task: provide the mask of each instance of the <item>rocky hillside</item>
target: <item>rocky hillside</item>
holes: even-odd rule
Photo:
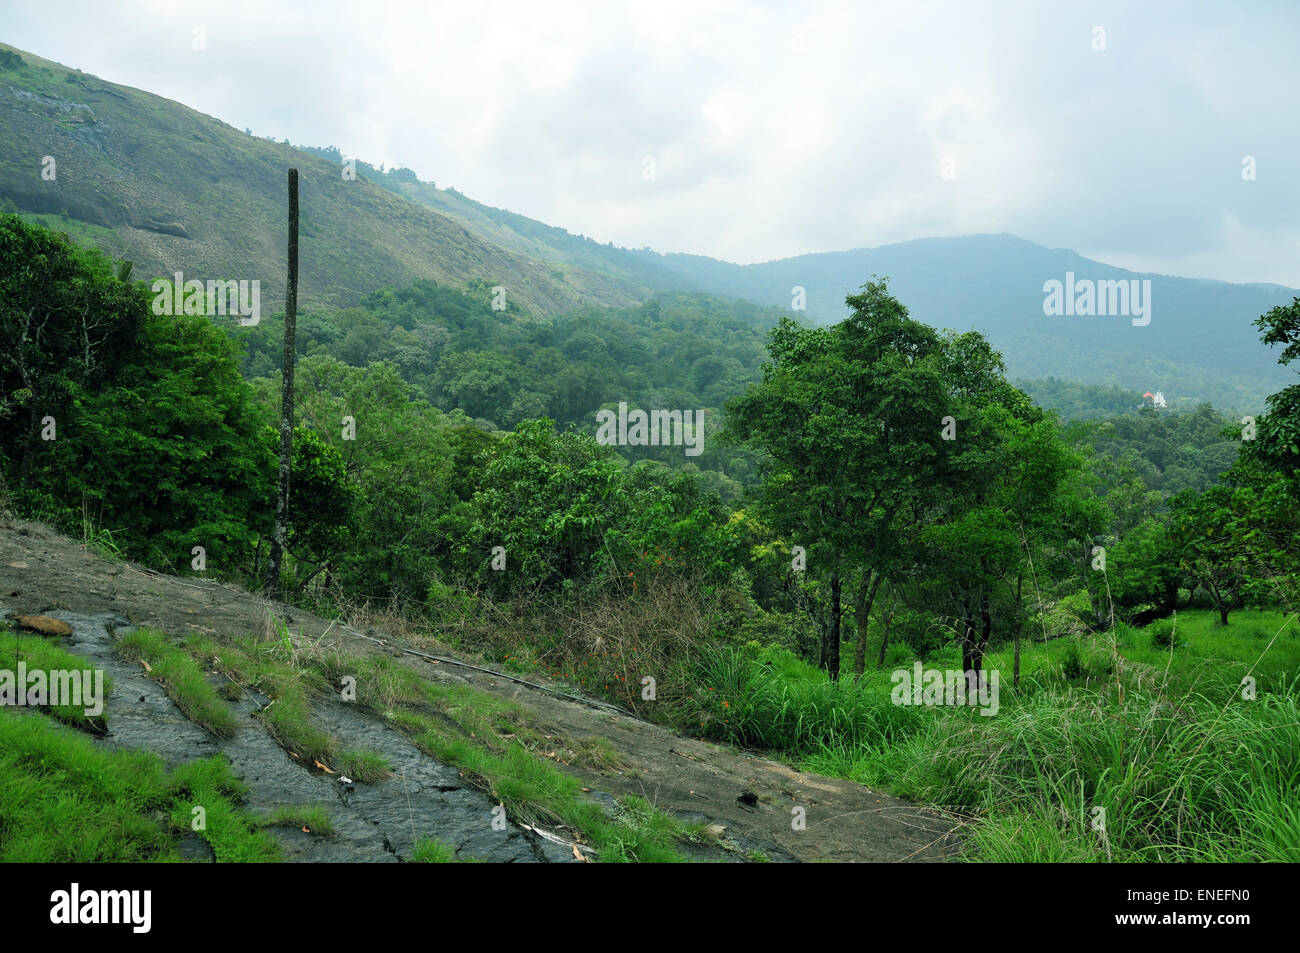
[[[259,816],[287,810],[328,818],[328,828],[312,830],[310,824],[272,827],[282,859],[294,861],[399,861],[415,859],[418,843],[437,840],[459,860],[571,862],[614,859],[593,834],[608,827],[644,838],[633,859],[650,859],[646,829],[659,829],[660,848],[682,859],[713,861],[934,861],[955,857],[961,821],[849,782],[799,772],[784,765],[669,732],[539,677],[527,682],[454,657],[434,640],[376,625],[358,628],[271,603],[228,585],[160,575],[97,553],[38,524],[0,520],[0,613],[7,647],[41,638],[107,672],[112,683],[95,742],[110,749],[153,750],[172,768],[219,753],[248,788],[241,807]],[[324,690],[309,694],[312,732],[336,741],[336,755],[313,757],[290,720],[272,713],[293,703],[277,670],[291,670],[290,683],[338,683],[340,670],[360,673],[355,701]],[[202,671],[226,712],[197,714],[175,669],[177,647]],[[124,641],[142,630],[164,632],[167,658],[124,649]],[[496,751],[529,760],[525,790],[496,773]],[[185,835],[180,854],[195,860],[215,859],[204,838]],[[379,769],[349,777],[343,762],[364,750]],[[382,705],[364,672],[385,672]],[[571,777],[572,805],[557,795]],[[804,808],[805,828],[792,822],[795,808]],[[493,809],[507,805],[503,821]]]
[[[581,267],[542,262],[478,238],[453,219],[375,186],[362,175],[348,182],[339,166],[285,144],[257,138],[175,102],[92,76],[0,43],[0,203],[134,262],[134,277],[148,279],[183,271],[187,277],[261,279],[264,311],[274,311],[284,301],[287,167],[300,169],[301,221],[300,299],[305,304],[347,305],[382,286],[405,286],[419,277],[463,287],[475,282],[505,286],[511,298],[535,314],[554,314],[590,303],[625,306],[643,299],[642,289]]]

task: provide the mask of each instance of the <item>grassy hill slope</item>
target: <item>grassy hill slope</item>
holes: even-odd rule
[[[181,270],[189,277],[261,279],[264,311],[273,311],[283,299],[285,276],[286,168],[299,167],[301,204],[301,298],[304,303],[350,304],[380,286],[403,286],[420,277],[465,287],[475,281],[504,285],[510,298],[536,314],[555,314],[590,302],[619,306],[642,300],[637,288],[580,267],[541,262],[482,240],[449,218],[401,198],[363,178],[345,182],[337,165],[288,146],[250,136],[185,106],[0,45],[0,202],[134,262],[136,278],[153,278]],[[53,180],[42,177],[44,155],[55,159]]]

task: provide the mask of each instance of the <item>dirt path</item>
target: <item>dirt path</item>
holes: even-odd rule
[[[187,723],[154,682],[112,656],[108,640],[114,626],[150,626],[176,637],[196,630],[217,638],[243,636],[262,628],[267,601],[230,585],[151,574],[125,562],[108,561],[38,524],[0,521],[0,613],[47,614],[73,624],[72,650],[93,654],[117,678],[118,688],[109,702],[115,743],[158,750],[167,758],[187,760],[223,749],[253,790],[250,807],[317,801],[342,806],[343,825],[353,832],[335,842],[336,852],[306,834],[289,836],[287,856],[305,860],[401,859],[408,855],[415,832],[433,833],[460,846],[464,853],[495,860],[562,860],[554,846],[518,829],[485,833],[481,820],[492,801],[459,778],[455,769],[427,757],[384,724],[341,705],[326,706],[323,716],[332,732],[389,756],[398,770],[395,779],[345,793],[332,779],[313,776],[291,761],[263,733],[243,731],[224,743]],[[625,766],[600,773],[563,764],[600,798],[634,793],[680,818],[717,824],[738,858],[755,849],[773,860],[908,862],[953,859],[957,853],[957,820],[847,781],[800,772],[782,764],[682,736],[637,719],[581,705],[491,675],[396,653],[406,645],[389,633],[369,631],[370,636],[289,607],[292,631],[314,642],[337,643],[354,653],[386,652],[431,680],[463,683],[514,700],[559,735],[574,741],[606,739]],[[421,642],[419,650],[450,656],[449,650]],[[803,808],[805,829],[794,829],[795,808]]]

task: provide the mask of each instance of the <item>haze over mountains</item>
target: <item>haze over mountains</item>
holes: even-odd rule
[[[809,319],[832,322],[847,313],[842,299],[874,274],[890,277],[890,288],[918,319],[940,328],[979,329],[1005,356],[1011,378],[1051,378],[1164,392],[1174,408],[1207,399],[1226,409],[1252,412],[1290,376],[1260,342],[1252,321],[1298,293],[1280,285],[1240,284],[1135,273],[1005,234],[933,238],[742,266],[710,258],[607,246],[420,180],[407,169],[381,172],[358,160],[354,182],[340,175],[341,154],[328,148],[297,148],[253,136],[178,103],[111,83],[0,43],[0,205],[134,262],[136,277],[259,278],[264,311],[277,310],[284,294],[285,168],[296,165],[301,176],[301,300],[305,307],[347,307],[380,287],[402,287],[421,277],[466,289],[504,285],[510,298],[541,319],[589,305],[633,306],[667,292],[698,291],[789,308],[802,288]],[[1128,316],[1044,315],[1044,283],[1077,279],[1150,281],[1150,324],[1135,326]],[[55,179],[41,177],[46,155],[57,160]]]

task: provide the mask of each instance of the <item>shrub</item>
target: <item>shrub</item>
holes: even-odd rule
[[[1059,599],[1056,609],[1066,615],[1071,621],[1083,624],[1091,628],[1096,624],[1096,620],[1091,597],[1087,590],[1082,590]]]
[[[918,658],[917,654],[910,645],[904,642],[894,642],[889,645],[886,654],[886,667],[891,668],[910,665]]]
[[[1076,680],[1083,676],[1084,670],[1080,655],[1078,641],[1071,640],[1068,644],[1062,660],[1062,667],[1065,677],[1070,680]]]
[[[895,616],[891,626],[891,643],[889,651],[901,644],[910,647],[911,655],[904,660],[909,663],[915,658],[927,661],[936,653],[942,650],[949,641],[949,634],[935,618],[927,613],[901,609]],[[887,654],[887,661],[893,662],[893,656]]]
[[[1152,646],[1161,649],[1168,649],[1174,647],[1176,626],[1173,619],[1161,619],[1148,626],[1146,630],[1150,637]]]

